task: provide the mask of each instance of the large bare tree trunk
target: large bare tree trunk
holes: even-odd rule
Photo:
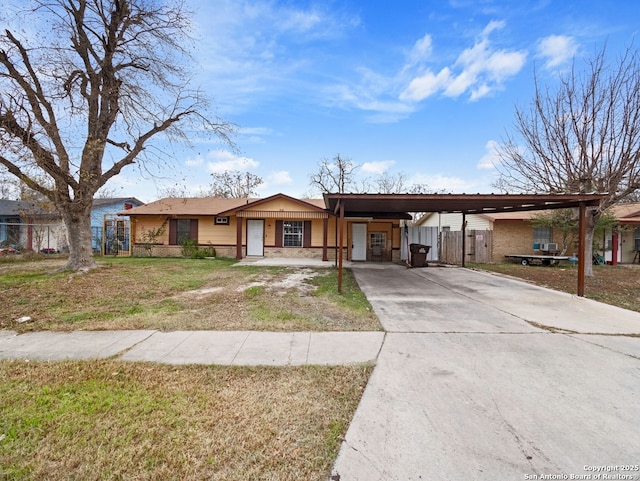
[[[67,232],[67,240],[69,244],[69,257],[65,268],[70,270],[79,271],[87,271],[98,266],[93,258],[92,245],[91,214],[92,203],[90,198],[88,201],[73,203],[69,205],[64,205],[65,209],[62,213]]]
[[[585,221],[586,222],[585,243],[585,276],[593,276],[593,263],[592,259],[593,255],[593,241],[596,224],[600,216],[600,212],[589,209],[588,208]]]

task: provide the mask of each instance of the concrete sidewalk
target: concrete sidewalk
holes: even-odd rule
[[[276,366],[301,365],[336,365],[356,363],[370,363],[375,361],[384,339],[384,332],[295,332],[219,331],[185,331],[163,332],[148,330],[135,331],[78,331],[66,333],[54,332],[37,332],[18,335],[11,331],[0,331],[0,358],[45,360],[92,359],[116,358],[125,361],[143,361],[173,364],[265,365]]]

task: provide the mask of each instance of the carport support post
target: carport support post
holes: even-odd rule
[[[466,257],[466,216],[465,212],[462,212],[462,224],[461,228],[462,232],[462,265],[463,269],[465,267]]]
[[[236,215],[236,259],[241,260],[242,258],[242,242],[243,220],[245,218]]]
[[[586,207],[584,203],[579,203],[579,242],[578,251],[579,249],[578,258],[578,276],[577,295],[580,297],[584,297],[585,278],[585,269],[586,263],[585,255],[586,219]]]
[[[344,203],[341,201],[339,201],[339,240],[338,265],[338,293],[342,293],[343,273],[342,271],[343,267],[343,256],[344,234]]]

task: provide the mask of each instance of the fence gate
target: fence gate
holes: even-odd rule
[[[101,248],[101,255],[126,256],[130,255],[130,219],[112,214],[104,214]]]
[[[461,265],[463,257],[463,235],[465,235],[465,262],[476,263],[491,263],[493,231],[489,230],[468,230],[463,233],[462,231],[446,231],[441,233],[441,245],[440,260],[445,263]]]

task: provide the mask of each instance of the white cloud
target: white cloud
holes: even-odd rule
[[[255,135],[260,136],[272,135],[274,132],[272,128],[266,127],[241,127],[238,131],[238,135],[244,135],[251,136]]]
[[[236,155],[226,150],[219,150],[208,153],[209,160],[207,168],[210,173],[220,173],[233,170],[244,171],[250,171],[256,169],[259,165],[259,163],[253,159]]]
[[[413,79],[405,90],[400,95],[400,100],[405,101],[420,101],[425,99],[445,88],[450,81],[451,77],[449,69],[445,67],[439,73],[435,74],[429,71],[419,77]]]
[[[254,144],[262,144],[266,143],[265,137],[274,136],[274,130],[270,128],[266,127],[244,127],[239,129],[238,134],[243,137],[243,142],[246,142]]]
[[[432,39],[431,35],[427,34],[425,36],[416,41],[408,57],[409,62],[409,66],[417,65],[424,61],[430,57],[432,52]]]
[[[277,185],[284,186],[293,184],[293,180],[288,171],[276,171],[268,175],[266,179],[269,185]]]
[[[406,117],[415,110],[412,105],[397,99],[386,97],[389,90],[393,90],[392,86],[388,84],[385,88],[377,87],[374,88],[370,85],[360,84],[354,87],[342,85],[325,89],[325,96],[327,105],[334,106],[338,106],[346,108],[353,107],[369,112],[374,112],[372,115],[368,116],[367,120],[374,123],[386,123],[395,122]]]
[[[485,146],[485,153],[478,163],[476,168],[487,170],[494,169],[496,165],[500,163],[500,160],[498,152],[498,142],[493,140],[489,140]]]
[[[416,184],[423,184],[433,191],[441,191],[453,193],[470,193],[479,188],[479,187],[476,181],[470,181],[459,177],[449,176],[437,173],[433,174],[426,174],[416,173],[412,176],[411,183]]]
[[[299,33],[312,31],[316,26],[321,25],[323,21],[322,14],[318,11],[306,11],[291,9],[286,9],[281,12],[281,18],[279,24],[280,28],[285,31],[290,31]]]
[[[560,67],[568,63],[575,55],[578,49],[578,45],[573,37],[558,35],[552,35],[542,39],[538,42],[536,56],[540,58],[544,59],[544,68],[549,69]]]
[[[395,160],[385,160],[387,161],[366,162],[361,165],[361,171],[366,174],[371,174],[378,175],[383,173],[389,169],[395,164]]]
[[[489,40],[489,34],[504,27],[504,22],[492,21],[485,27],[480,38],[473,46],[462,51],[452,66],[445,66],[437,74],[429,70],[413,78],[408,85],[400,94],[400,99],[406,101],[419,102],[440,92],[449,97],[458,97],[467,93],[471,100],[476,100],[503,88],[504,82],[515,75],[523,68],[527,55],[525,51],[505,50],[496,49]]]

